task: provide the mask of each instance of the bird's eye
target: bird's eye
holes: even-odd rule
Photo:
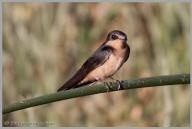
[[[112,35],[112,39],[114,40],[119,38],[115,35]]]

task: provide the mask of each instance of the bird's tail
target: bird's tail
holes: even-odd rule
[[[88,84],[92,82],[87,82],[80,84],[79,83],[84,79],[87,74],[87,72],[82,68],[80,68],[74,75],[71,79],[70,79],[61,87],[56,91],[58,92],[64,90],[68,90],[74,88],[80,87],[87,84]]]
[[[58,92],[63,90],[67,90],[68,89],[65,84],[56,91]]]
[[[90,84],[94,82],[95,81],[90,81],[77,85],[72,86],[74,87],[67,87],[66,83],[56,91],[58,92],[63,90],[67,90],[77,88]]]

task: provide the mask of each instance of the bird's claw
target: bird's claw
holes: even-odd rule
[[[112,80],[116,82],[118,86],[118,90],[123,89],[122,84],[121,86],[121,81],[119,80],[117,80],[112,77],[110,77]]]
[[[118,86],[118,90],[123,89],[122,84],[121,86],[121,81],[117,80],[116,79]]]
[[[104,82],[104,86],[107,88],[107,92],[110,91],[108,90],[113,88],[110,86],[110,82]]]

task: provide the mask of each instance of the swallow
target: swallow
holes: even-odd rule
[[[127,43],[127,36],[124,32],[117,30],[113,30],[108,34],[106,39],[104,43],[90,56],[80,68],[64,85],[57,90],[57,92],[64,90],[67,90],[84,86],[92,83],[97,81],[101,81],[106,79],[109,78],[113,79],[112,77],[119,69],[128,59],[130,54],[130,48],[128,44]]]

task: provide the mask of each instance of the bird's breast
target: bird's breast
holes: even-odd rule
[[[111,76],[119,69],[123,62],[121,61],[123,61],[123,57],[119,57],[113,54],[111,54],[108,60],[102,65],[98,67],[89,73],[80,83],[83,83],[89,80],[89,81],[92,80],[102,80],[106,78]]]

